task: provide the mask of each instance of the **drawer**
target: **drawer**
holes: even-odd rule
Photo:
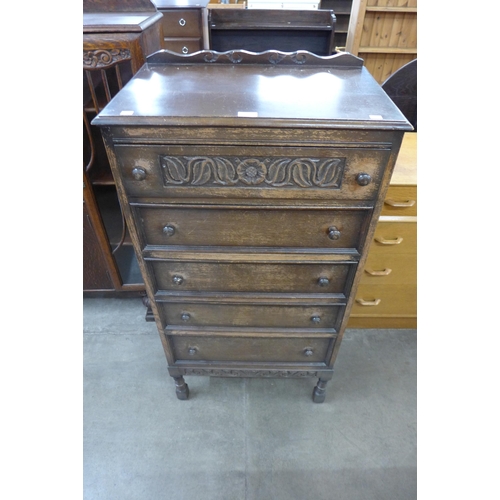
[[[162,27],[164,37],[202,37],[202,17],[201,10],[195,9],[185,9],[187,10],[175,9],[171,10],[167,9],[157,9],[163,14]]]
[[[383,215],[406,216],[417,216],[417,186],[389,186],[388,191],[383,206],[381,214]]]
[[[356,264],[307,264],[238,262],[228,263],[217,262],[179,261],[147,260],[148,264],[152,267],[156,281],[157,290],[172,290],[180,293],[188,291],[213,292],[313,293],[330,293],[346,294],[346,290],[351,281],[350,276],[355,270]]]
[[[131,197],[216,197],[233,196],[239,198],[295,198],[311,199],[375,201],[390,150],[381,148],[279,147],[233,146],[171,146],[127,145],[117,144],[115,149],[126,190]]]
[[[330,338],[273,338],[251,337],[210,337],[184,335],[169,337],[174,353],[175,360],[200,361],[270,362],[298,362],[302,363],[325,362],[329,346],[334,340]]]
[[[378,284],[382,285],[397,284],[417,284],[417,259],[416,254],[412,253],[406,254],[383,254],[370,252],[367,259],[361,279],[361,284]]]
[[[249,207],[239,206],[224,207],[214,205],[201,208],[195,205],[187,206],[155,206],[135,205],[135,216],[142,228],[143,240],[146,245],[221,246],[333,248],[346,248],[359,250],[364,240],[370,210],[331,209],[304,209],[267,207],[263,206]]]
[[[200,38],[164,38],[162,45],[162,48],[170,51],[182,54],[190,54],[197,51],[202,50],[203,46],[202,39]]]
[[[417,217],[396,217],[382,216],[379,220],[374,235],[374,239],[371,244],[369,252],[372,254],[382,255],[413,254],[417,252]]]
[[[345,306],[340,304],[336,305],[291,305],[269,304],[264,305],[205,303],[170,303],[156,302],[164,323],[168,325],[191,326],[226,327],[293,328],[320,328],[337,329],[337,320],[341,319]]]
[[[417,285],[371,285],[359,284],[355,300],[351,311],[351,315],[359,316],[398,315],[402,316],[407,315],[417,315]]]

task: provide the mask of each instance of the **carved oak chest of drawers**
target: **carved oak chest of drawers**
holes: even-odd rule
[[[362,60],[349,54],[320,57],[307,52],[285,53],[271,51],[255,54],[243,51],[224,52],[202,51],[186,56],[162,50],[149,57],[145,65],[96,118],[93,123],[100,126],[169,367],[179,399],[187,399],[189,393],[184,375],[256,377],[318,377],[312,396],[315,402],[323,402],[366,255],[404,133],[412,127],[363,66]]]

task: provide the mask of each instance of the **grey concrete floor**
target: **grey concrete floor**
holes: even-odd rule
[[[417,332],[413,330],[346,330],[324,404],[313,404],[311,397],[316,379],[248,379],[185,377],[190,389],[190,400],[177,400],[155,324],[144,321],[145,309],[140,299],[85,298],[84,303],[84,500],[91,500],[323,500],[413,500],[417,498],[417,447],[416,443],[417,377]]]

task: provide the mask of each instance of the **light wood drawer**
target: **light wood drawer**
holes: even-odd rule
[[[251,337],[244,338],[240,337],[209,337],[187,335],[183,336],[169,336],[174,352],[175,360],[201,361],[264,362],[300,362],[298,363],[325,362],[329,346],[333,339],[325,338],[273,338]]]
[[[417,261],[416,254],[383,254],[370,252],[367,259],[361,279],[361,284],[381,285],[402,284],[417,284]]]
[[[365,231],[365,227],[369,214],[369,210],[293,209],[279,209],[275,207],[263,208],[207,206],[201,209],[197,206],[167,207],[158,205],[154,207],[136,206],[136,217],[142,226],[143,236],[145,245],[225,246],[280,247],[333,248],[346,248],[359,250]]]
[[[370,254],[385,255],[408,254],[415,254],[417,251],[417,217],[396,217],[382,216],[378,221],[373,240],[369,250]]]
[[[253,292],[276,293],[316,293],[320,294],[329,293],[346,294],[351,275],[355,270],[355,264],[295,264],[239,262],[235,263],[180,261],[146,260],[155,274],[157,290],[176,291],[180,293],[188,291],[211,292]]]
[[[351,315],[374,316],[394,314],[392,315],[416,315],[417,311],[417,285],[372,285],[360,284],[357,291],[355,300],[351,311]]]
[[[191,303],[187,302],[177,303],[170,303],[156,302],[165,325],[192,326],[224,327],[295,328],[320,328],[337,329],[337,324],[341,317],[345,307],[343,304],[333,305],[322,304],[318,305],[306,305],[252,304]]]
[[[182,54],[190,54],[197,51],[202,50],[203,46],[202,39],[200,38],[164,38],[162,46],[165,49],[174,52]]]
[[[385,198],[381,214],[383,215],[406,216],[417,216],[417,186],[389,186],[387,194]]]
[[[350,200],[375,200],[390,150],[382,148],[320,148],[294,147],[216,146],[200,145],[178,146],[116,145],[115,150],[125,186],[129,195],[139,197],[213,197],[230,196],[238,198],[272,198],[295,199],[298,195],[305,199]]]
[[[195,9],[188,9],[184,10],[178,9],[159,9],[163,16],[162,22],[163,36],[166,37],[201,37],[202,35],[201,29],[202,23],[201,14],[201,10]]]

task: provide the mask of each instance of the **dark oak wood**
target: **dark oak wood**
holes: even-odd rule
[[[345,53],[323,57],[304,51],[289,53],[270,51],[257,54],[246,51],[203,51],[185,56],[161,50],[149,57],[146,64],[92,123],[101,127],[111,166],[147,290],[152,311],[179,399],[187,399],[189,393],[183,377],[191,375],[242,377],[318,377],[312,401],[323,402],[363,268],[404,132],[412,127],[363,66],[360,59]],[[317,92],[318,85],[332,89],[330,93]]]

